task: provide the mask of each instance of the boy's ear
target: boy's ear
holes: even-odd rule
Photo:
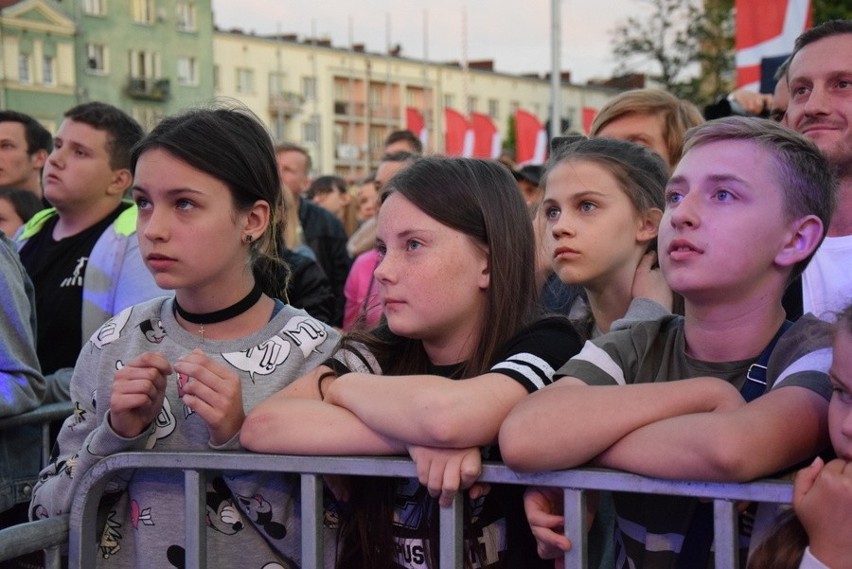
[[[243,231],[254,236],[255,240],[260,238],[271,221],[271,213],[269,203],[264,200],[257,200],[245,214],[245,219]]]
[[[120,169],[112,171],[112,178],[110,186],[107,189],[106,193],[111,196],[118,195],[123,196],[126,190],[132,185],[133,177],[129,169]]]
[[[790,225],[790,231],[783,247],[775,257],[775,262],[781,266],[792,266],[810,256],[820,243],[825,230],[822,222],[816,215],[809,215],[793,221]]]
[[[655,208],[651,208],[640,216],[640,224],[636,236],[636,240],[640,242],[647,242],[657,237],[659,229],[659,227],[663,214],[662,210]]]
[[[33,154],[32,159],[32,164],[34,168],[43,168],[46,162],[48,156],[48,152],[43,149],[39,149]]]

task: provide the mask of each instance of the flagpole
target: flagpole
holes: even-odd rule
[[[561,0],[551,0],[551,58],[552,62],[551,77],[551,109],[550,138],[556,137],[561,135],[561,126],[562,120],[561,105],[561,64],[560,60],[561,38],[561,11],[560,6]]]

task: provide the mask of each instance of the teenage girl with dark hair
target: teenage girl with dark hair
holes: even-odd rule
[[[176,294],[134,306],[105,323],[84,346],[70,385],[76,412],[64,424],[58,438],[58,457],[42,473],[31,504],[31,517],[40,518],[68,511],[80,477],[101,458],[122,451],[152,449],[167,451],[239,450],[239,432],[246,414],[252,407],[326,359],[338,342],[336,331],[278,300],[284,283],[276,282],[276,235],[280,234],[280,185],[271,140],[257,120],[245,111],[222,109],[193,111],[163,120],[133,151],[133,198],[139,209],[137,232],[144,261],[161,288],[174,290]],[[300,533],[297,478],[271,473],[231,472],[208,476],[207,556],[223,568],[300,562]],[[184,566],[184,486],[181,472],[140,470],[116,476],[102,501],[99,519],[107,521],[99,544],[98,567],[159,567]]]

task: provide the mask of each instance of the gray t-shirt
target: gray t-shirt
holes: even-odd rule
[[[682,316],[669,316],[658,320],[636,323],[628,329],[615,331],[585,343],[582,351],[557,370],[556,376],[573,376],[591,385],[621,385],[635,383],[665,382],[704,376],[718,377],[741,389],[751,364],[758,358],[729,362],[705,362],[687,356]],[[674,568],[698,500],[672,496],[622,493],[614,493],[617,526],[616,535],[616,568]],[[810,315],[803,315],[778,341],[768,362],[766,377],[768,389],[796,386],[807,388],[829,399],[832,392],[827,373],[831,360],[831,337],[829,325]]]

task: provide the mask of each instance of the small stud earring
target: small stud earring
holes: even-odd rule
[[[252,242],[253,238],[251,234],[247,235],[246,235],[245,239],[246,243],[250,243],[249,244]]]

